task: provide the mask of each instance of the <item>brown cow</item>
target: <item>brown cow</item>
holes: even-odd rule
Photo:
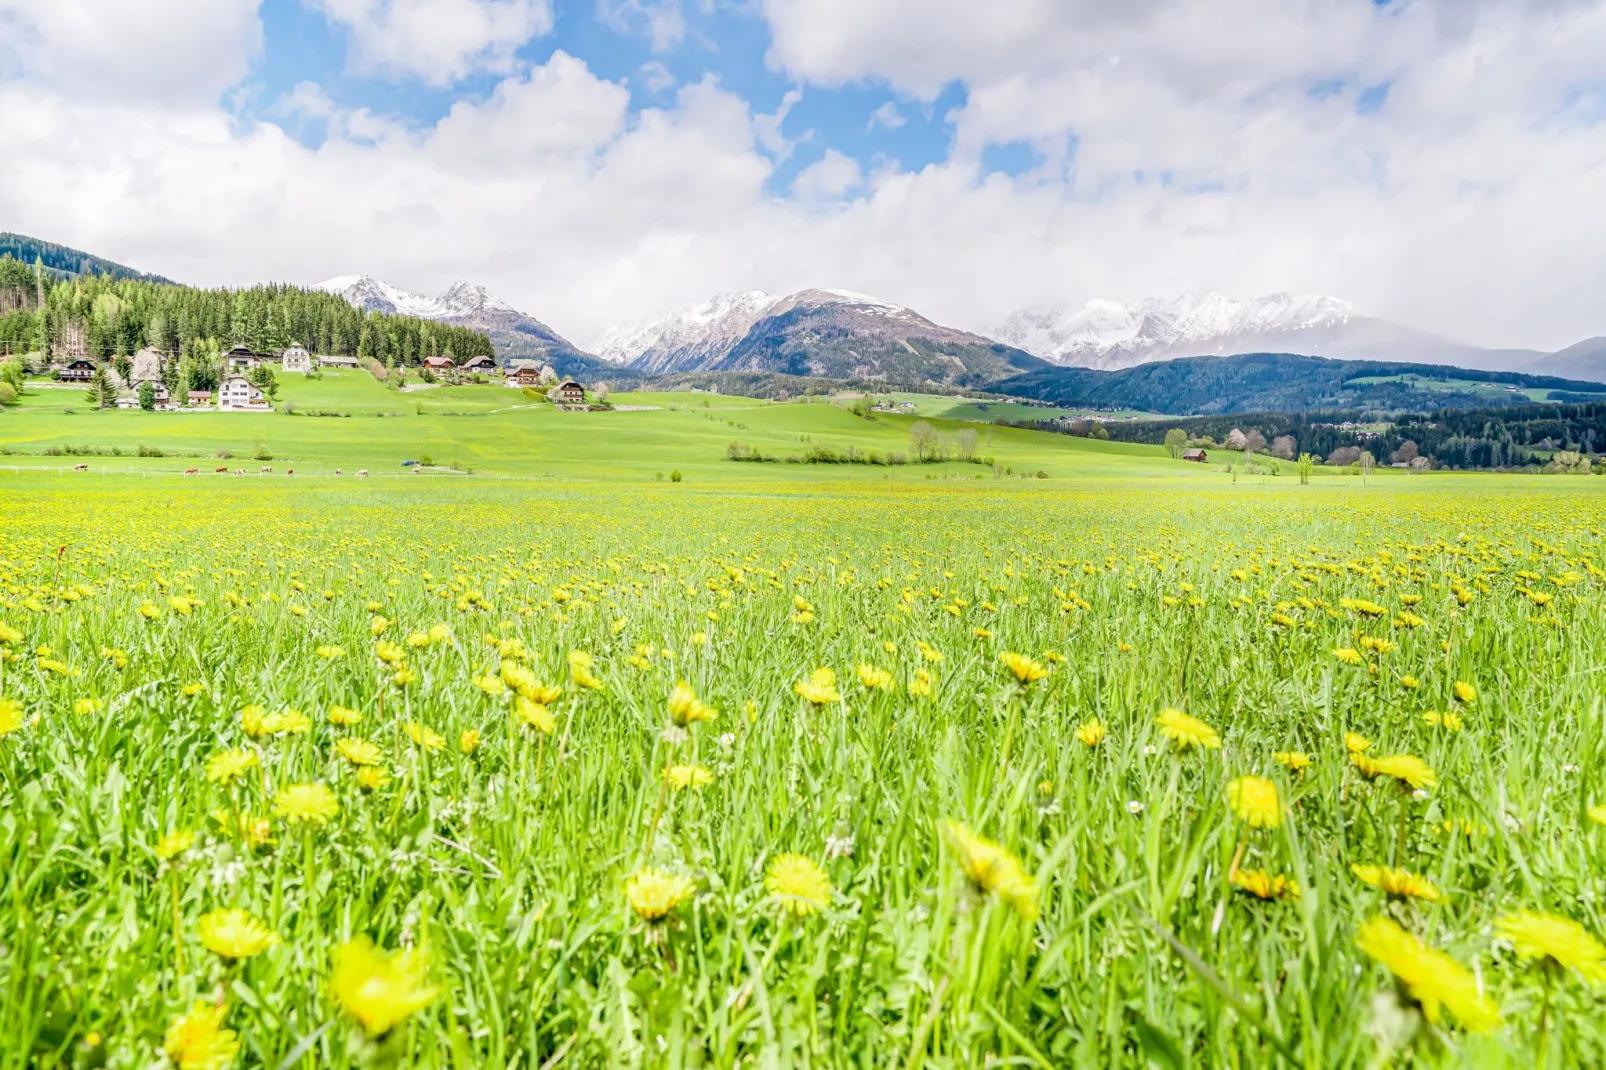
[[[74,466],[74,471],[87,471],[89,466],[85,463],[79,463]]]
[[[198,474],[198,468],[192,467],[193,468],[186,469],[183,474],[186,476],[192,476]]]

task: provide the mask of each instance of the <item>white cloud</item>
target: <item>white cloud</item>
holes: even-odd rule
[[[894,102],[888,100],[873,112],[865,129],[872,130],[878,125],[890,129],[897,129],[907,124],[907,119],[903,116]]]
[[[1339,0],[1265,0],[1255,19],[1229,24],[1208,0],[964,4],[925,0],[765,0],[777,31],[774,58],[801,82],[765,115],[712,79],[686,85],[633,117],[626,89],[561,51],[424,127],[336,105],[323,93],[297,87],[280,106],[325,125],[329,139],[308,149],[270,123],[240,123],[216,102],[259,45],[254,16],[167,0],[173,18],[141,31],[170,67],[199,77],[193,92],[145,61],[116,60],[71,77],[101,47],[43,4],[1,0],[6,40],[26,16],[30,65],[0,64],[0,137],[9,153],[0,211],[8,226],[203,285],[318,279],[363,269],[421,291],[471,277],[579,340],[614,322],[727,290],[832,285],[879,294],[960,326],[985,328],[1023,302],[1160,295],[1205,288],[1246,295],[1284,289],[1334,293],[1376,313],[1487,344],[1557,347],[1606,330],[1605,121],[1585,103],[1606,54],[1606,2],[1508,3],[1468,0],[1472,16],[1453,16],[1447,3],[1399,0],[1379,14]],[[809,82],[877,80],[926,99],[955,77],[967,82],[967,102],[953,113],[953,156],[912,173],[827,153],[782,196],[766,185],[797,139],[782,130]],[[1020,139],[1042,152],[1046,164],[1028,176],[981,175],[985,146]],[[1387,104],[1373,116],[1355,113],[1361,87],[1388,83]],[[483,63],[485,36],[444,50]],[[183,52],[200,39],[221,42],[211,56]]]
[[[827,149],[823,157],[800,172],[793,181],[793,191],[798,198],[806,202],[836,199],[860,186],[863,181],[863,171],[858,161],[841,153],[835,149]]]
[[[553,16],[550,0],[302,0],[349,30],[352,46],[350,61],[359,72],[412,76],[436,86],[449,85],[475,72],[507,73],[513,69],[515,51],[525,43],[552,30]]]
[[[665,64],[655,59],[642,64],[636,73],[637,80],[651,93],[661,93],[674,87],[678,80]]]
[[[77,98],[211,102],[242,77],[261,45],[261,25],[257,15],[258,0],[19,0],[0,0],[0,78],[31,80]]]
[[[598,15],[617,32],[630,34],[638,23],[642,26],[654,52],[668,52],[686,37],[687,25],[679,0],[597,0]]]

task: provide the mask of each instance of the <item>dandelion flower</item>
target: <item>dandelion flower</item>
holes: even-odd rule
[[[1083,722],[1076,730],[1075,734],[1078,741],[1090,748],[1097,747],[1107,737],[1107,728],[1100,718],[1095,717]]]
[[[1357,650],[1347,647],[1340,647],[1333,650],[1334,657],[1343,664],[1351,666],[1358,666],[1364,663],[1364,658]]]
[[[288,820],[322,825],[339,812],[339,804],[333,793],[322,783],[303,783],[289,786],[279,791],[275,798],[274,814]]]
[[[595,664],[594,659],[591,655],[583,651],[574,651],[567,655],[571,678],[579,686],[589,689],[599,689],[604,685],[591,671]]]
[[[1015,858],[999,844],[976,835],[963,822],[943,821],[940,825],[942,836],[955,855],[963,871],[979,891],[996,895],[1028,920],[1036,918],[1038,889],[1035,880],[1026,873]]]
[[[427,984],[428,960],[422,950],[385,951],[378,948],[364,935],[335,948],[330,986],[341,1007],[362,1026],[369,1036],[377,1037],[390,1031],[407,1018],[430,1004],[436,996],[436,989]]]
[[[428,751],[439,751],[445,747],[445,738],[430,728],[417,722],[408,722],[406,728],[412,742]]]
[[[266,950],[278,942],[278,936],[250,912],[242,909],[217,910],[203,915],[198,920],[199,937],[205,947],[221,957],[234,960],[249,958]]]
[[[338,753],[354,766],[378,765],[381,755],[380,747],[370,741],[357,738],[347,738],[336,741],[335,748]]]
[[[1203,721],[1174,708],[1166,708],[1159,715],[1156,722],[1164,735],[1184,750],[1193,746],[1209,749],[1220,749],[1221,741],[1216,731]]]
[[[242,749],[233,749],[214,754],[208,761],[206,769],[207,779],[212,782],[227,786],[249,769],[259,765],[259,758],[256,752]]]
[[[713,707],[699,700],[694,690],[684,681],[680,681],[672,688],[667,700],[667,707],[673,722],[683,727],[699,722],[716,720],[719,712]]]
[[[18,700],[0,697],[0,738],[8,735],[20,729],[24,725],[23,708]]]
[[[227,1010],[225,1006],[196,1001],[189,1013],[176,1019],[169,1027],[164,1035],[163,1050],[181,1070],[221,1070],[232,1062],[239,1049],[237,1033],[222,1026]]]
[[[856,674],[862,686],[872,690],[892,691],[895,687],[895,682],[892,674],[888,671],[869,664],[859,664],[856,669]]]
[[[1371,758],[1361,753],[1352,753],[1351,760],[1358,770],[1370,780],[1382,776],[1387,776],[1413,789],[1425,790],[1436,786],[1436,773],[1421,759],[1408,754]]]
[[[515,714],[521,723],[535,728],[545,735],[551,735],[556,729],[556,719],[547,706],[530,700],[521,695],[515,701]]]
[[[1257,776],[1243,776],[1235,779],[1228,783],[1227,798],[1234,814],[1252,828],[1267,827],[1274,828],[1280,826],[1282,818],[1276,785],[1268,779]]]
[[[330,723],[339,726],[350,726],[361,722],[362,715],[359,711],[340,705],[334,705],[329,709],[328,718]]]
[[[1375,865],[1351,863],[1350,869],[1359,880],[1380,890],[1392,897],[1401,899],[1412,898],[1434,903],[1441,902],[1443,897],[1439,889],[1427,879],[1404,870]]]
[[[1589,818],[1598,824],[1606,825],[1606,804],[1591,807],[1587,812]]]
[[[459,751],[465,755],[472,755],[479,745],[481,740],[481,732],[475,728],[462,731],[459,738]]]
[[[812,704],[818,706],[840,701],[841,697],[836,685],[836,676],[833,670],[827,667],[816,668],[807,678],[798,681],[794,686],[796,693]]]
[[[357,769],[356,778],[359,789],[365,792],[371,792],[381,789],[389,780],[388,774],[381,768],[377,766],[362,766]]]
[[[1362,753],[1372,747],[1372,740],[1353,732],[1346,731],[1344,737],[1346,750],[1352,754]]]
[[[712,782],[713,776],[711,771],[700,765],[679,764],[666,767],[663,772],[664,783],[676,789],[699,789]]]
[[[1455,700],[1467,706],[1476,704],[1479,695],[1473,684],[1458,680],[1453,683],[1452,690]]]
[[[1293,772],[1300,772],[1312,764],[1312,760],[1308,754],[1298,751],[1287,751],[1283,752],[1274,752],[1273,759]]]
[[[336,645],[321,645],[316,649],[316,653],[319,658],[329,661],[338,660],[345,657],[346,652],[343,647]]]
[[[1389,969],[1412,999],[1416,1001],[1429,1021],[1437,1024],[1447,1008],[1463,1028],[1477,1033],[1493,1029],[1501,1022],[1498,1008],[1481,993],[1473,975],[1447,954],[1428,947],[1389,918],[1378,916],[1364,923],[1357,936],[1357,946],[1371,958]]]
[[[1499,918],[1495,929],[1499,936],[1511,942],[1518,955],[1525,960],[1539,960],[1577,971],[1586,980],[1596,983],[1606,982],[1606,948],[1582,926],[1572,920],[1536,911],[1525,910]]]
[[[1299,890],[1297,883],[1282,875],[1273,875],[1263,871],[1239,869],[1231,873],[1231,882],[1241,890],[1262,900],[1287,899],[1299,899]]]
[[[784,911],[797,916],[811,915],[829,906],[833,887],[826,874],[808,857],[793,852],[773,857],[768,867],[765,882],[766,889],[777,898]]]
[[[1020,683],[1029,684],[1041,679],[1047,675],[1047,669],[1037,661],[1025,655],[1006,651],[1000,655],[1000,662],[1006,666]]]
[[[686,877],[667,874],[647,866],[627,879],[625,889],[628,901],[638,916],[650,923],[660,922],[682,902],[689,898],[693,890],[692,881]]]
[[[162,861],[168,861],[183,853],[193,845],[195,837],[194,832],[186,830],[175,830],[164,835],[158,842],[154,850],[158,859]]]

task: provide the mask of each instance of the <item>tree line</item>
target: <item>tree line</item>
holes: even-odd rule
[[[298,342],[314,353],[372,358],[388,365],[415,365],[432,356],[448,356],[457,361],[496,353],[483,332],[410,317],[357,310],[337,295],[281,284],[266,284],[243,289],[202,289],[160,282],[95,275],[59,279],[38,262],[31,266],[0,255],[0,354],[37,352],[53,359],[86,357],[106,363],[149,346],[181,359],[243,345],[257,352],[273,352]]]
[[[1606,453],[1606,402],[1440,410],[1431,413],[1397,415],[1386,423],[1366,423],[1367,415],[1356,411],[1300,413],[1261,413],[1139,421],[1112,421],[1103,425],[1113,440],[1167,445],[1167,432],[1180,429],[1188,444],[1225,447],[1234,430],[1261,443],[1274,443],[1281,457],[1305,451],[1331,464],[1350,464],[1364,450],[1385,461],[1407,463],[1418,456],[1428,458],[1435,466],[1457,468],[1518,468],[1546,464],[1558,451],[1588,456]],[[1052,420],[1035,424],[1045,430],[1069,430]]]

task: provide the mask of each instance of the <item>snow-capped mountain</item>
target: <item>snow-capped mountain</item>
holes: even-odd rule
[[[994,334],[1001,340],[1062,365],[1114,370],[1177,357],[1275,352],[1342,358],[1422,362],[1485,369],[1521,368],[1540,355],[1530,351],[1481,349],[1365,315],[1347,302],[1328,296],[1281,293],[1241,300],[1209,293],[1125,304],[1098,299],[1077,307],[1065,305],[1016,311]]]
[[[598,338],[592,347],[607,358],[642,372],[711,371],[764,371],[809,376],[888,380],[904,383],[975,383],[1044,366],[1021,350],[970,333],[939,325],[905,307],[853,291],[819,288],[780,297],[759,291],[720,295],[706,302],[681,308],[646,321],[619,325]]]
[[[485,287],[461,280],[453,283],[435,297],[404,290],[367,275],[340,276],[318,284],[316,288],[341,296],[352,306],[366,311],[411,316],[484,331],[491,341],[500,360],[541,359],[553,364],[560,374],[582,374],[596,369],[598,363],[575,347],[547,325],[488,292]]]
[[[604,359],[651,372],[683,370],[727,354],[779,297],[763,291],[751,291],[719,294],[704,303],[684,306],[648,319],[621,323],[605,332],[590,344],[590,350]]]

